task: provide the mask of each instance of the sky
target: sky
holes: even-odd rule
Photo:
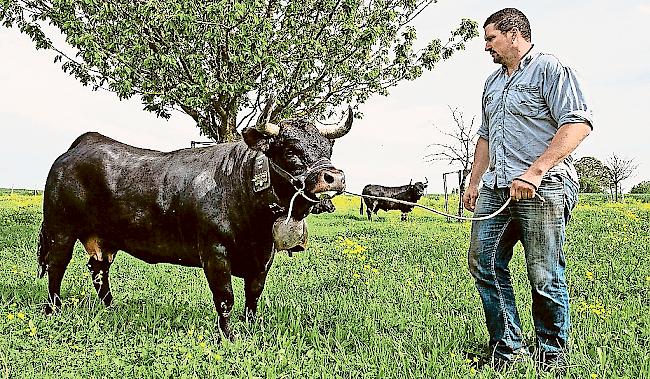
[[[402,83],[391,89],[388,97],[376,95],[358,107],[365,117],[355,120],[351,133],[336,141],[332,158],[334,165],[346,172],[347,190],[359,193],[365,184],[400,185],[428,178],[428,193],[442,193],[442,173],[458,170],[458,166],[442,161],[428,161],[426,156],[435,151],[431,144],[451,142],[442,134],[455,128],[449,107],[460,110],[468,124],[474,118],[474,127],[480,124],[481,96],[485,78],[498,67],[484,49],[482,22],[492,13],[504,7],[515,7],[523,11],[530,20],[535,49],[552,54],[579,73],[595,115],[594,130],[573,154],[575,158],[593,156],[603,161],[613,153],[639,164],[633,176],[622,183],[626,191],[641,180],[650,180],[650,41],[650,1],[635,0],[607,1],[518,1],[440,0],[419,15],[414,22],[418,35],[418,45],[423,46],[434,37],[445,41],[463,18],[471,18],[479,23],[481,35],[467,43],[466,48],[414,81]],[[0,51],[4,52],[0,64],[0,188],[43,189],[49,168],[55,159],[67,149],[76,137],[88,131],[96,131],[134,146],[166,151],[189,147],[191,141],[205,141],[189,116],[177,112],[167,121],[145,111],[138,97],[121,101],[109,91],[93,91],[62,71],[59,64],[53,64],[53,52],[35,49],[29,38],[15,30],[2,27],[0,31]],[[458,187],[455,176],[450,176],[449,187]]]

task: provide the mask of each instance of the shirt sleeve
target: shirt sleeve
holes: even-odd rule
[[[578,76],[573,69],[564,66],[557,62],[554,64],[549,64],[547,67],[543,91],[552,116],[556,121],[559,127],[565,124],[582,122],[587,123],[593,130],[593,112],[588,103]]]
[[[489,141],[489,134],[488,121],[489,119],[486,113],[486,99],[487,81],[483,89],[482,99],[482,119],[481,124],[477,132],[477,135]]]

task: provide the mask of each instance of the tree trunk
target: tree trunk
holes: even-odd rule
[[[464,193],[465,188],[464,182],[465,178],[464,174],[464,170],[459,170],[458,173],[459,192],[458,207],[457,216],[462,217],[463,215],[463,205],[462,200]],[[463,220],[458,219],[457,222],[462,222]]]
[[[463,198],[465,190],[466,181],[469,173],[470,173],[470,170],[462,170],[460,171],[459,172],[459,199],[458,212],[458,216],[462,217],[463,215],[464,208],[463,207]],[[464,220],[459,220],[457,221],[461,222]]]
[[[242,138],[236,130],[237,122],[237,112],[219,112],[213,108],[207,112],[207,116],[190,107],[181,106],[184,112],[191,116],[195,121],[202,134],[206,136],[214,141],[219,143],[236,141]]]

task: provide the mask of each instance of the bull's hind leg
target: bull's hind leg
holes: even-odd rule
[[[407,221],[407,214],[406,212],[402,212],[401,215],[401,221]]]
[[[376,214],[375,208],[376,210],[377,204],[376,200],[371,203],[367,205],[366,211],[368,220],[371,221],[372,219],[372,213],[375,212]]]
[[[61,307],[60,289],[62,280],[66,269],[71,259],[74,245],[76,238],[65,233],[49,231],[44,222],[41,228],[38,256],[41,278],[46,272],[48,276],[48,302],[44,308],[44,312],[49,315]]]
[[[90,271],[92,281],[99,298],[105,306],[109,306],[112,301],[112,295],[110,290],[109,277],[109,269],[114,259],[116,250],[108,247],[101,239],[95,236],[91,236],[82,240],[85,248],[90,257],[87,266]]]

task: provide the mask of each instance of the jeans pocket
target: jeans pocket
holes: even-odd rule
[[[571,217],[571,213],[577,204],[578,200],[578,187],[572,180],[562,176],[562,181],[564,188],[564,194],[565,216],[565,220],[567,224]]]

